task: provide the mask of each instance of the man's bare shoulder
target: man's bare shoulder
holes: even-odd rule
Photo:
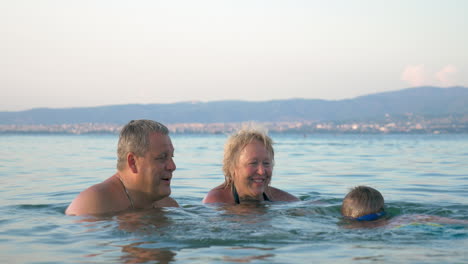
[[[72,202],[68,207],[65,212],[68,215],[75,215],[92,214],[99,213],[102,206],[102,200],[106,196],[98,190],[100,189],[95,186],[91,186],[85,190],[80,193]]]
[[[118,210],[118,199],[117,199],[113,184],[109,181],[106,181],[101,183],[94,185],[88,188],[83,191],[74,199],[65,212],[68,215],[87,215],[98,214],[110,212]]]
[[[270,187],[269,189],[270,189],[269,191],[271,194],[273,201],[285,201],[287,202],[300,201],[300,199],[293,195],[287,192],[274,187]]]

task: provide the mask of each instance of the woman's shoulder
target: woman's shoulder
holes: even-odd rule
[[[231,191],[230,188],[226,188],[224,185],[220,185],[210,190],[204,198],[202,202],[205,203],[233,203],[234,199]]]
[[[286,202],[300,201],[300,199],[293,195],[287,192],[280,189],[274,187],[270,187],[269,190],[270,191],[266,193],[269,194],[270,194],[272,200],[275,201],[288,201]]]

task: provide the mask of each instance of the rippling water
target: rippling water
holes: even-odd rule
[[[0,262],[5,263],[236,263],[350,263],[459,263],[468,262],[468,226],[461,224],[443,224],[419,223],[390,228],[364,229],[349,229],[344,227],[339,212],[341,200],[351,187],[358,185],[369,185],[381,191],[387,203],[387,210],[392,216],[422,214],[468,220],[468,135],[274,135],[276,159],[272,185],[283,189],[301,198],[300,203],[277,203],[260,205],[215,207],[202,205],[201,200],[209,189],[221,183],[223,179],[221,166],[223,146],[226,139],[225,135],[172,135],[177,167],[172,183],[173,196],[182,207],[122,213],[111,217],[73,217],[64,215],[65,208],[80,191],[111,176],[115,171],[117,135],[0,135]]]

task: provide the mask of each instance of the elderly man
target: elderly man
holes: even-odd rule
[[[118,144],[117,173],[106,180],[90,187],[79,194],[66,209],[66,215],[91,215],[111,213],[115,213],[129,209],[142,209],[156,207],[178,206],[177,202],[169,196],[171,192],[170,184],[173,172],[176,168],[173,158],[174,150],[167,127],[157,122],[149,120],[137,120],[129,122],[121,131]]]

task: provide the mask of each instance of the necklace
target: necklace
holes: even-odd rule
[[[131,205],[131,208],[134,209],[134,204],[130,196],[128,191],[125,186],[123,181],[120,176],[121,175],[117,175],[117,177],[120,181],[124,190],[129,201]]]

